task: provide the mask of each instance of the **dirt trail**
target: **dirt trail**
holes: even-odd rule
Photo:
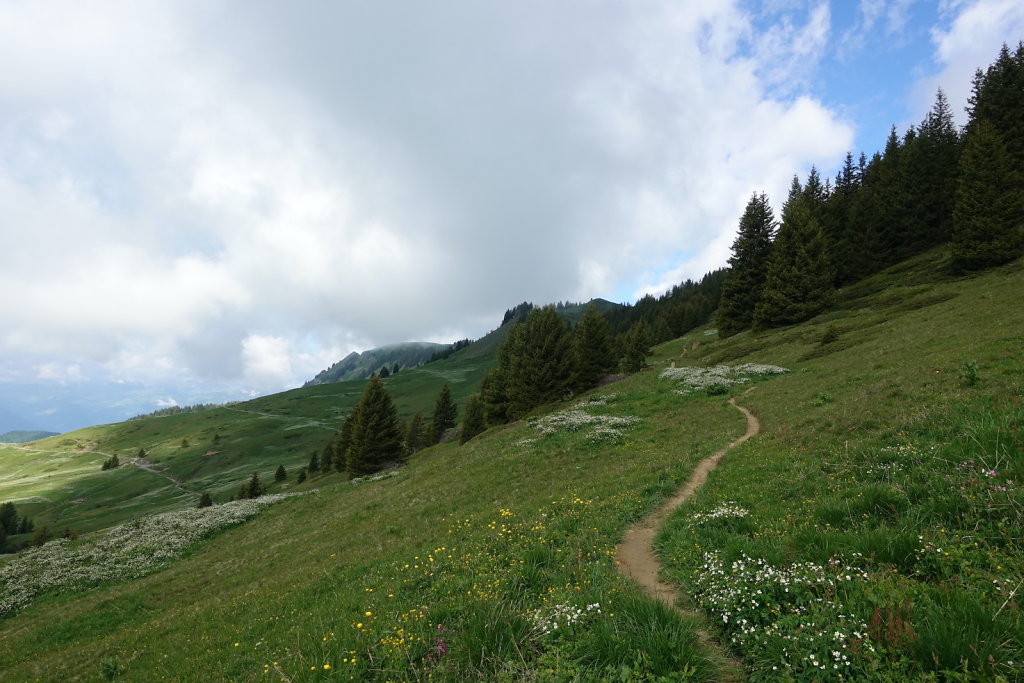
[[[687,615],[696,614],[679,608],[677,604],[681,596],[676,588],[660,581],[658,577],[661,567],[653,549],[654,539],[662,522],[678,507],[690,498],[705,482],[708,476],[725,454],[758,433],[760,429],[760,422],[749,410],[737,404],[735,396],[728,401],[746,416],[747,426],[744,434],[718,451],[700,461],[683,487],[671,498],[657,510],[626,531],[623,542],[616,548],[616,560],[619,572],[637,582],[648,595]],[[719,653],[723,660],[722,681],[741,681],[745,679],[742,664],[728,657],[721,645],[713,641],[710,635],[702,632],[700,636],[704,645]]]

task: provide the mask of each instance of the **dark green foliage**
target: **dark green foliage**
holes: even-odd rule
[[[716,322],[719,334],[725,338],[749,327],[753,323],[754,311],[763,291],[775,228],[774,216],[766,195],[762,193],[751,196],[740,222],[738,234],[732,245],[732,255],[729,260],[729,270],[724,282]]]
[[[238,500],[258,498],[265,492],[262,484],[258,476],[258,473],[254,472],[250,480],[242,484],[236,496]]]
[[[431,424],[431,437],[432,443],[438,443],[442,438],[445,432],[456,425],[457,415],[458,412],[457,407],[452,397],[448,384],[445,384],[442,388],[434,407]]]
[[[5,502],[0,507],[0,529],[9,534],[16,533],[18,525],[18,517],[15,505],[11,502]]]
[[[595,387],[600,379],[615,369],[615,357],[607,320],[599,313],[592,302],[587,307],[583,317],[575,331],[573,340],[574,372],[572,383],[576,391],[583,391]]]
[[[101,466],[101,471],[105,471],[111,469],[119,467],[119,460],[117,455],[115,454],[103,462]]]
[[[186,438],[182,438],[180,445],[181,448],[187,448],[191,445],[190,444],[189,440]]]
[[[1024,109],[1024,42],[1020,42],[1012,53],[1004,43],[995,61],[984,73],[979,70],[975,75],[972,95],[969,101],[970,129],[977,121],[987,121],[995,130],[1004,145],[1012,167],[1018,175],[1024,176],[1024,117],[1021,113]]]
[[[34,529],[34,523],[27,517],[21,517],[18,522],[17,532],[15,533],[22,534],[31,533]]]
[[[30,544],[34,546],[41,546],[53,538],[47,526],[43,526],[36,531],[31,540]]]
[[[486,430],[487,426],[484,411],[484,406],[479,394],[473,394],[467,401],[463,417],[460,439],[460,443],[464,444],[475,436]]]
[[[831,298],[834,275],[826,249],[824,235],[819,222],[814,217],[795,177],[794,185],[783,211],[783,219],[772,251],[763,295],[755,311],[754,328],[763,328],[794,323],[806,320],[825,309]]]
[[[281,482],[287,480],[287,473],[285,467],[281,463],[277,468],[275,472],[275,482]]]
[[[646,357],[651,354],[652,337],[650,329],[646,322],[642,320],[630,329],[623,338],[622,345],[623,353],[620,365],[623,372],[632,373],[642,370],[646,365]]]
[[[301,468],[298,472],[296,481],[300,484],[307,480],[307,472],[306,468]]]
[[[351,479],[378,471],[388,466],[400,463],[404,456],[403,440],[396,409],[389,394],[378,376],[373,376],[369,381],[359,402],[346,421],[350,430],[344,454],[345,470]]]
[[[555,401],[564,397],[569,388],[572,372],[572,341],[565,323],[552,306],[534,310],[528,314],[517,349],[512,349],[511,362],[506,382],[506,389],[509,401],[509,417],[519,419],[537,406]]]
[[[496,363],[484,378],[481,387],[481,398],[484,404],[485,417],[489,425],[504,424],[511,420],[509,391],[508,387],[515,359],[522,351],[525,334],[525,323],[513,322],[505,340],[498,349]]]
[[[214,504],[211,495],[207,492],[203,492],[198,503],[197,508],[203,508],[210,507]]]
[[[392,374],[387,366],[384,366],[379,369],[378,376],[382,379],[386,379]]]
[[[1019,177],[1014,170],[1008,153],[995,127],[984,119],[973,125],[968,135],[960,166],[961,177],[957,191],[953,222],[952,247],[954,270],[970,271],[1004,263],[1019,257],[1024,251],[1024,198]]]
[[[417,412],[411,418],[407,429],[405,438],[406,448],[409,453],[415,453],[428,445],[428,435],[425,430],[426,428],[421,414]]]
[[[309,462],[306,468],[310,474],[318,472],[320,469],[320,463],[319,459],[318,454],[314,451],[311,455]]]

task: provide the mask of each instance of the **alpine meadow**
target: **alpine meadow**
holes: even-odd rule
[[[958,126],[942,89],[922,122],[890,134],[879,154],[847,154],[836,178],[795,177],[777,216],[764,191],[752,187],[726,265],[629,305],[605,301],[513,306],[490,334],[449,344],[400,344],[348,356],[298,388],[245,401],[175,408],[27,442],[0,444],[0,678],[4,681],[985,681],[1024,681],[1024,306],[1024,43],[1017,43],[974,76],[966,126]]]

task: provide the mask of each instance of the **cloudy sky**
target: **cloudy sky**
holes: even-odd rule
[[[1024,6],[1016,0],[886,0],[641,1],[565,0],[377,2],[358,0],[0,0],[0,328],[0,429],[29,426],[65,430],[177,403],[230,399],[294,387],[349,352],[403,340],[448,341],[485,334],[518,301],[609,299],[626,302],[723,265],[741,212],[752,191],[766,190],[778,210],[792,174],[805,175],[813,163],[831,176],[845,153],[878,150],[891,124],[904,128],[922,119],[940,85],[960,113],[975,69],[991,63],[1001,43],[1024,38]]]

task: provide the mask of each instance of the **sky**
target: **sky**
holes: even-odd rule
[[[0,231],[0,429],[39,428],[64,431],[177,404],[239,399],[295,387],[349,353],[403,340],[448,341],[486,334],[515,303],[604,298],[625,303],[724,266],[742,209],[753,192],[766,191],[777,213],[794,173],[804,177],[813,165],[832,177],[847,152],[876,152],[893,124],[902,131],[923,119],[941,86],[961,119],[974,70],[992,63],[1001,44],[1024,39],[1024,5],[1016,0],[717,0],[713,2],[568,0],[389,2],[305,0],[0,0]]]

